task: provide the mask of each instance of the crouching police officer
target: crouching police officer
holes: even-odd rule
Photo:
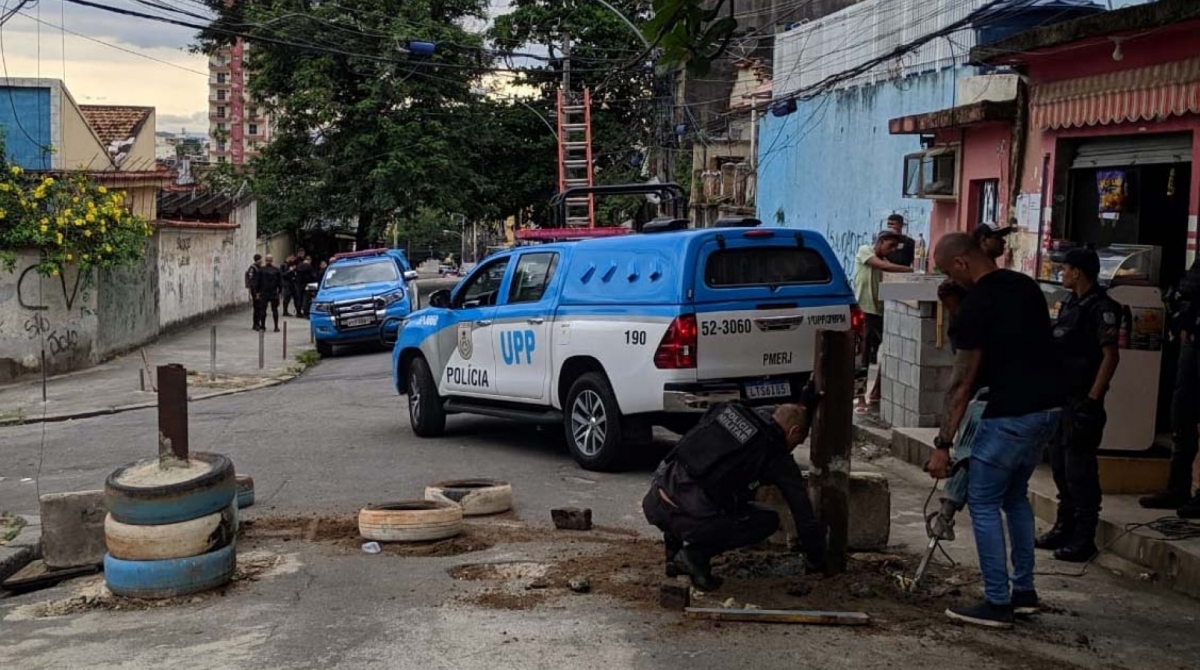
[[[811,418],[821,398],[810,383],[801,394],[801,404],[785,404],[773,409],[753,409],[740,402],[721,403],[710,409],[693,430],[683,437],[656,470],[650,490],[642,502],[647,520],[664,532],[668,576],[687,574],[698,589],[709,592],[720,587],[721,580],[712,575],[710,560],[721,552],[762,542],[779,529],[779,515],[764,506],[751,501],[760,484],[773,484],[780,490],[791,511],[799,538],[811,569],[824,569],[825,543],[818,526],[799,467],[791,451],[808,437]]]
[[[1051,530],[1036,540],[1036,548],[1055,550],[1055,559],[1072,562],[1087,562],[1098,552],[1094,541],[1102,499],[1098,469],[1098,452],[1106,421],[1104,398],[1119,362],[1118,338],[1121,320],[1121,308],[1097,283],[1100,266],[1096,252],[1089,249],[1074,249],[1065,254],[1063,286],[1073,292],[1061,308],[1053,334],[1063,358],[1069,392],[1058,435],[1051,447],[1052,468],[1059,501],[1057,519]]]

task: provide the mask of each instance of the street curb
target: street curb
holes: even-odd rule
[[[139,403],[86,410],[76,412],[25,417],[0,423],[0,427],[8,426],[29,425],[44,423],[54,423],[116,414],[143,409],[149,409],[157,407],[157,400]],[[193,395],[189,395],[189,402],[198,401],[259,390],[284,384],[300,376],[302,373],[289,374],[242,388],[234,389],[228,389]]]

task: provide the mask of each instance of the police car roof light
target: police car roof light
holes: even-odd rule
[[[388,250],[384,248],[377,248],[379,249],[374,249],[359,251],[338,253],[331,258],[331,261],[343,260],[344,259],[377,256],[381,256],[386,254]]]

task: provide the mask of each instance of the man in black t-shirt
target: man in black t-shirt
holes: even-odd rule
[[[894,251],[887,256],[886,260],[892,263],[912,268],[915,256],[915,241],[904,233],[906,222],[902,215],[893,213],[887,218],[886,225],[888,229],[900,237],[899,243]]]
[[[1040,460],[1043,446],[1053,437],[1058,426],[1065,390],[1053,340],[1047,304],[1039,286],[1027,275],[998,268],[971,235],[953,232],[940,239],[934,255],[936,266],[967,291],[956,319],[954,379],[947,394],[946,416],[937,438],[928,469],[935,478],[947,477],[950,448],[975,390],[987,388],[986,406],[971,443],[968,500],[987,600],[977,606],[947,609],[948,617],[971,624],[1002,628],[1011,627],[1014,613],[1036,613],[1039,601],[1034,587],[1034,517],[1027,495],[1029,478]],[[1006,516],[1012,547],[1013,574],[1010,583],[1005,538],[1000,512]]]

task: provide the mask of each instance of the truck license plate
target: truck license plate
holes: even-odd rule
[[[344,323],[346,327],[351,327],[349,328],[364,326],[371,324],[374,320],[374,317],[367,316],[369,317],[359,317],[346,319]]]
[[[785,380],[781,381],[772,381],[748,383],[746,386],[746,395],[748,400],[756,400],[787,397],[792,395],[790,381]]]

